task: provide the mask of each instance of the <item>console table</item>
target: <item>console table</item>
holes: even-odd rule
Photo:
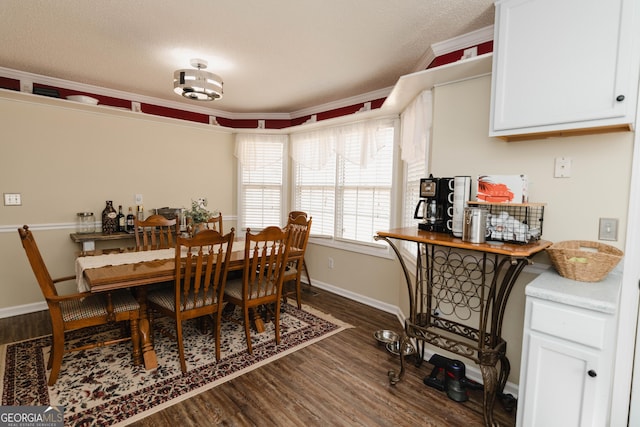
[[[526,244],[514,244],[498,242],[490,242],[479,244],[469,243],[445,233],[430,232],[410,227],[377,232],[375,239],[386,241],[395,252],[401,264],[406,281],[409,297],[410,314],[405,323],[405,330],[400,345],[401,349],[411,339],[415,339],[418,346],[418,365],[423,361],[425,342],[467,358],[479,364],[483,377],[484,393],[483,397],[485,426],[494,426],[493,411],[496,394],[503,392],[510,370],[509,360],[506,356],[506,342],[501,336],[504,313],[510,293],[524,267],[530,263],[532,256],[550,246],[551,242],[541,240]],[[415,276],[411,275],[396,245],[396,241],[417,243],[417,265]],[[403,377],[405,368],[404,355],[400,353],[400,371],[390,370],[388,374],[390,383],[394,385]]]
[[[82,243],[82,251],[86,253],[87,252],[95,250],[95,242],[98,241],[124,240],[135,239],[135,234],[132,234],[124,232],[117,232],[112,234],[94,233],[70,233],[70,239],[76,243]]]

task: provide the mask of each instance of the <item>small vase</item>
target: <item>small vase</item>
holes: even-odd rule
[[[206,224],[204,223],[194,223],[192,226],[192,230],[191,235],[192,237],[196,235],[201,231],[206,229]]]
[[[104,234],[111,234],[116,232],[118,224],[117,219],[117,213],[113,206],[112,201],[106,201],[106,206],[102,213],[102,230]]]

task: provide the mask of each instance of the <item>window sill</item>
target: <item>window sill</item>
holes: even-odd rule
[[[342,250],[358,253],[365,255],[378,257],[388,259],[393,259],[395,256],[388,245],[384,243],[384,246],[371,245],[364,243],[360,244],[337,240],[330,238],[315,237],[311,236],[309,240],[310,244],[329,247]]]

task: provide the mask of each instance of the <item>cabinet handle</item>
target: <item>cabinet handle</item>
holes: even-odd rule
[[[616,101],[620,102],[624,101],[625,97],[624,95],[619,95],[616,97]]]
[[[592,370],[589,370],[588,373],[589,376],[593,378],[597,376],[597,375],[596,371]]]

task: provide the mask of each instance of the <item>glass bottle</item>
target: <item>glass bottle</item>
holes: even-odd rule
[[[122,205],[119,205],[119,207],[117,217],[117,225],[118,223],[117,230],[119,232],[125,232],[126,230],[126,218],[122,210]]]
[[[133,213],[132,207],[130,206],[128,210],[128,214],[126,218],[126,232],[130,232],[134,230],[135,222],[135,217]]]
[[[102,230],[104,234],[111,234],[117,231],[117,215],[116,211],[113,206],[112,201],[106,201],[106,206],[102,213]]]

